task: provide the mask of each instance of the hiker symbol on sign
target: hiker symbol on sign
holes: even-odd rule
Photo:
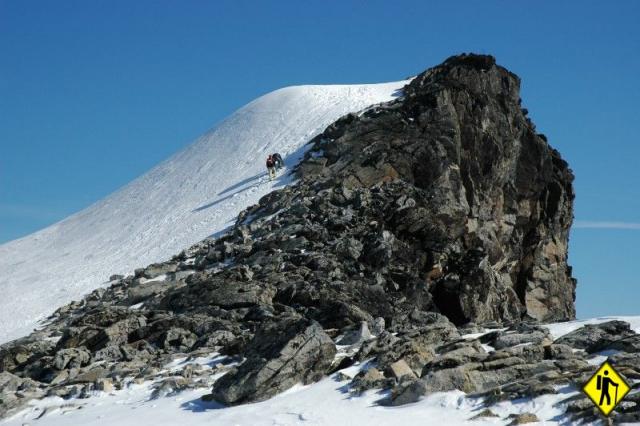
[[[605,361],[596,372],[583,387],[583,391],[601,411],[605,416],[609,415],[630,390],[629,386],[621,375],[606,361]]]

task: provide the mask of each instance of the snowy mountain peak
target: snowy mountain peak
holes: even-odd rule
[[[4,296],[0,302],[0,343],[26,334],[57,307],[78,298],[106,282],[111,273],[131,273],[136,268],[165,259],[196,242],[229,226],[238,213],[275,188],[289,183],[290,178],[284,173],[271,183],[265,176],[264,159],[268,153],[277,152],[282,154],[288,167],[295,164],[302,155],[309,140],[342,115],[360,110],[370,105],[394,99],[407,81],[389,83],[360,85],[315,85],[288,87],[267,94],[244,106],[183,150],[104,199],[58,223],[33,234],[0,246],[0,288]]]

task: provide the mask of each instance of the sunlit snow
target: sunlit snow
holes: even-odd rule
[[[122,390],[107,393],[96,391],[90,398],[65,400],[54,396],[30,403],[27,408],[0,423],[4,426],[29,424],[46,426],[115,424],[122,426],[149,424],[157,426],[187,424],[196,426],[213,424],[223,426],[245,425],[260,426],[283,425],[419,425],[446,424],[451,426],[465,424],[485,408],[482,399],[471,397],[459,391],[436,393],[426,397],[415,403],[397,407],[384,407],[375,403],[385,395],[382,391],[372,390],[356,397],[348,392],[348,381],[340,381],[337,373],[314,384],[305,386],[299,385],[266,401],[227,408],[214,402],[202,402],[199,397],[211,392],[210,386],[152,400],[152,382],[131,385]],[[509,414],[534,413],[545,424],[571,424],[563,414],[564,408],[560,402],[580,392],[575,387],[565,386],[558,389],[558,394],[501,402],[491,407],[491,411],[499,416],[472,420],[471,425],[505,425],[510,423]],[[576,321],[547,325],[556,338],[591,322],[603,322],[598,320]],[[210,358],[197,358],[189,362],[205,366],[221,361],[222,357],[214,353]],[[348,368],[339,372],[351,377],[370,364],[366,362]],[[607,319],[620,319],[631,323],[636,332],[640,332],[640,317],[612,317]],[[175,370],[187,363],[184,358],[167,365],[167,370]]]
[[[27,334],[43,319],[58,307],[85,294],[106,282],[110,275],[131,273],[135,268],[166,259],[205,237],[220,232],[230,225],[239,212],[275,188],[290,183],[290,178],[284,173],[271,183],[265,176],[265,160],[267,153],[278,152],[282,154],[288,167],[295,165],[305,150],[305,143],[342,115],[360,110],[368,106],[393,99],[407,82],[366,85],[299,86],[281,89],[261,97],[243,107],[185,149],[118,191],[75,215],[36,233],[0,246],[0,343]]]

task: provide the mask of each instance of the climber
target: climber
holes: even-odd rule
[[[266,161],[266,165],[268,172],[270,181],[274,179],[276,175],[276,169],[275,171],[276,162],[272,155],[269,155]]]
[[[283,159],[279,153],[273,153],[272,156],[275,162],[275,164],[276,170],[280,170],[284,165]]]

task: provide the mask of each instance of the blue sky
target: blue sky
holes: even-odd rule
[[[216,1],[0,1],[0,243],[23,236],[63,218],[114,191],[180,149],[231,112],[256,97],[282,86],[310,83],[357,83],[399,80],[437,64],[452,54],[470,51],[491,54],[523,79],[522,98],[538,128],[569,162],[575,173],[577,225],[572,232],[570,255],[579,282],[577,308],[580,317],[608,314],[640,314],[640,288],[636,266],[640,251],[640,181],[638,127],[640,120],[640,25],[640,2],[550,1],[532,2],[484,1],[437,2],[419,1],[282,1],[276,2]]]

